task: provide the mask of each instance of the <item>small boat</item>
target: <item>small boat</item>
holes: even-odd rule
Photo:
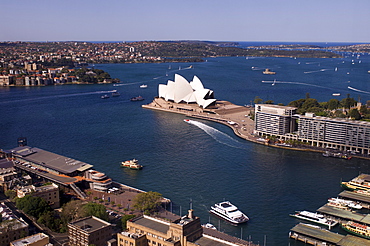
[[[265,69],[263,72],[263,74],[272,75],[276,74],[277,73],[269,70],[271,69]]]
[[[233,224],[238,224],[246,222],[250,219],[234,205],[232,204],[228,201],[223,201],[225,202],[216,203],[215,205],[211,206],[211,208],[209,212]]]
[[[336,96],[340,96],[342,94],[338,93],[334,93],[331,95]]]
[[[120,96],[120,93],[116,90],[114,90],[111,95],[112,97],[116,97]]]
[[[121,166],[127,168],[135,170],[140,170],[144,167],[142,165],[138,164],[138,160],[134,159],[130,160],[122,162],[121,161]]]
[[[352,234],[368,239],[370,239],[370,227],[364,224],[358,223],[351,221],[346,222],[348,223],[342,223],[341,226],[344,230]]]
[[[210,223],[205,223],[207,224],[203,224],[202,227],[205,228],[216,230],[218,229],[214,226],[214,225]]]
[[[129,100],[134,101],[142,101],[145,99],[141,96],[136,96],[138,97],[133,97]]]
[[[184,123],[185,122],[189,123],[191,121],[188,119],[184,119]]]
[[[140,84],[140,88],[147,88],[147,85],[146,84],[142,84],[141,86]]]
[[[102,95],[101,98],[101,99],[105,99],[109,98],[109,95],[105,94],[106,95]]]
[[[295,214],[291,214],[290,216],[304,220],[316,223],[327,226],[330,228],[336,225],[338,222],[334,220],[329,219],[323,215],[321,214],[311,212],[307,211],[297,211]]]

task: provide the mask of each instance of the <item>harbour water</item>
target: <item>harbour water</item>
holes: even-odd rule
[[[116,181],[148,191],[156,191],[173,200],[172,212],[183,215],[191,206],[204,223],[209,221],[226,233],[264,245],[302,245],[288,239],[289,229],[299,222],[288,215],[298,210],[314,211],[326,203],[327,199],[341,192],[339,181],[352,179],[361,172],[370,173],[370,161],[357,159],[345,160],[323,157],[319,154],[271,148],[237,138],[228,127],[216,123],[198,120],[196,124],[188,124],[183,121],[184,116],[171,113],[159,112],[141,108],[141,104],[148,104],[157,94],[158,83],[166,83],[168,79],[173,80],[176,72],[191,80],[195,74],[201,79],[205,87],[213,90],[217,99],[226,100],[239,105],[251,104],[256,95],[263,99],[285,104],[304,97],[309,93],[311,97],[325,102],[332,98],[342,99],[348,94],[364,103],[370,99],[370,57],[362,54],[358,60],[356,56],[341,59],[249,58],[242,57],[224,58],[208,58],[207,62],[191,64],[184,63],[160,64],[96,64],[96,68],[103,69],[122,81],[122,85],[77,85],[19,88],[0,88],[0,148],[7,149],[15,147],[17,138],[21,136],[27,137],[29,146],[37,147],[93,164],[96,169],[104,172]],[[251,218],[248,223],[235,227],[208,214],[211,204],[229,199]],[[141,171],[122,169],[119,162],[137,158],[144,167]],[[101,100],[101,94],[108,94],[113,90],[118,90],[122,96]],[[131,102],[129,98],[141,95],[146,99],[140,102]],[[275,71],[277,75],[262,75],[265,68]],[[147,88],[141,89],[140,84],[148,84]],[[332,96],[338,92],[342,96]]]

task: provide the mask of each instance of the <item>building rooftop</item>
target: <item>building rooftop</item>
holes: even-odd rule
[[[160,232],[166,234],[169,229],[169,227],[170,223],[167,223],[158,219],[153,218],[144,215],[143,217],[140,217],[134,220],[134,223]]]
[[[70,158],[44,150],[37,148],[26,146],[21,146],[10,150],[14,155],[19,156],[23,159],[34,163],[57,171],[65,174],[69,174],[78,171],[84,171],[93,167],[92,165]]]
[[[16,240],[12,242],[11,241],[11,245],[16,246],[25,246],[34,243],[38,242],[49,237],[45,234],[43,233],[40,233]]]
[[[90,216],[92,217],[83,218],[73,222],[70,222],[70,225],[77,227],[80,229],[90,233],[94,231],[111,225],[110,223],[98,218],[94,216]]]

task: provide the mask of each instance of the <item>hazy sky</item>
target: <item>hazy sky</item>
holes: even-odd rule
[[[162,40],[200,40],[223,41],[276,41],[299,42],[357,42],[370,43],[370,0],[185,0],[181,1],[171,0],[31,0],[0,0],[0,41],[125,41]]]

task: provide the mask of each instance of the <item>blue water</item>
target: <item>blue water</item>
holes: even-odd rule
[[[236,137],[228,127],[211,122],[197,120],[196,125],[183,122],[184,116],[171,113],[159,112],[141,108],[142,104],[149,103],[157,93],[158,84],[173,80],[176,72],[190,80],[196,74],[207,88],[214,90],[216,99],[229,101],[241,105],[250,104],[257,95],[263,99],[285,104],[304,97],[309,93],[311,98],[326,101],[333,98],[332,93],[341,93],[339,100],[349,95],[364,103],[370,99],[370,77],[367,72],[370,68],[370,57],[362,54],[358,60],[356,56],[339,59],[250,58],[241,57],[227,58],[208,58],[207,62],[191,64],[183,63],[161,64],[100,64],[94,66],[105,70],[123,82],[121,86],[105,85],[77,85],[24,88],[0,88],[0,148],[7,149],[15,147],[17,138],[21,136],[27,137],[29,145],[47,150],[93,164],[96,169],[104,172],[117,181],[148,191],[157,191],[174,201],[173,212],[184,215],[191,205],[203,222],[211,222],[226,233],[262,244],[266,236],[266,245],[301,245],[288,239],[288,231],[299,221],[288,216],[296,210],[315,210],[324,205],[327,199],[335,196],[341,191],[339,181],[353,178],[360,172],[370,173],[369,161],[354,159],[350,161],[324,158],[320,154],[276,149],[248,142]],[[209,215],[208,210],[211,205],[225,199],[230,200],[249,216],[250,220],[247,224],[236,227]],[[145,167],[140,172],[119,168],[119,161],[137,158]],[[122,95],[103,100],[99,96],[115,89]],[[266,67],[278,73],[270,76],[261,74]],[[130,102],[130,98],[140,95],[146,99],[141,102]],[[143,83],[148,85],[147,89],[138,88]],[[349,85],[362,92],[347,89]]]

